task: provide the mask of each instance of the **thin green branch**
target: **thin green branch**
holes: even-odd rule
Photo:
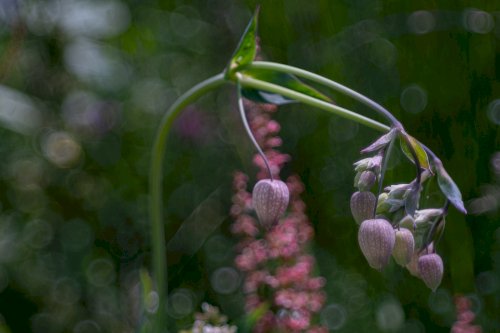
[[[309,105],[314,106],[337,115],[359,123],[382,132],[389,132],[390,127],[372,119],[358,114],[354,112],[327,102],[323,101],[284,87],[256,79],[237,73],[238,79],[242,86],[253,88],[278,94]]]
[[[167,281],[167,265],[164,226],[162,210],[163,205],[162,198],[162,176],[164,155],[168,134],[175,119],[185,107],[209,91],[214,89],[225,83],[224,74],[218,74],[198,84],[179,97],[176,102],[172,105],[162,118],[154,143],[152,155],[150,174],[150,211],[152,252],[153,262],[153,278],[159,297],[159,302],[158,309],[154,315],[153,322],[153,332],[166,332],[166,326],[165,322],[168,286]]]
[[[391,122],[392,127],[402,129],[402,124],[386,109],[378,103],[363,95],[339,83],[316,74],[293,66],[271,62],[255,61],[248,65],[247,68],[264,69],[273,70],[295,75],[313,81],[340,92],[370,107]]]
[[[247,120],[245,111],[243,103],[243,99],[241,90],[241,85],[238,79],[237,84],[237,89],[238,105],[240,113],[240,116],[247,134],[250,139],[255,147],[259,154],[262,158],[268,171],[270,180],[273,180],[273,177],[269,162],[266,156],[260,147],[254,136],[250,127]]]

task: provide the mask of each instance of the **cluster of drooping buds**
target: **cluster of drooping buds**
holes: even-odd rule
[[[395,139],[397,132],[393,130],[383,136],[361,152],[375,152],[374,156],[360,160],[354,164],[356,175],[353,185],[359,189],[351,197],[351,211],[355,221],[359,225],[358,240],[362,252],[371,267],[381,271],[389,262],[392,255],[397,264],[406,268],[414,275],[420,278],[433,292],[440,285],[443,275],[443,262],[440,256],[434,252],[432,238],[441,231],[444,224],[445,209],[428,209],[418,210],[418,205],[421,187],[421,183],[429,177],[430,173],[427,169],[420,173],[415,180],[407,184],[400,184],[388,186],[377,198],[370,190],[377,180],[382,182],[386,155],[390,142]]]

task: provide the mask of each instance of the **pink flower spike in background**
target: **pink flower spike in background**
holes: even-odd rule
[[[246,311],[251,312],[264,305],[268,310],[259,318],[253,328],[254,332],[270,332],[278,330],[286,332],[313,332],[318,333],[327,332],[326,328],[314,324],[316,315],[323,307],[326,296],[322,289],[325,284],[325,278],[315,277],[313,271],[316,260],[305,250],[315,234],[305,211],[306,207],[300,196],[305,187],[297,175],[290,176],[286,182],[290,195],[289,211],[276,224],[269,228],[263,227],[254,216],[252,205],[252,195],[247,190],[248,176],[238,170],[233,177],[233,204],[230,212],[234,221],[231,231],[240,238],[237,250],[239,254],[235,260],[236,266],[245,274],[244,291],[246,298]],[[273,177],[278,180],[282,166],[290,160],[289,156],[275,149],[283,143],[277,135],[280,129],[279,123],[271,119],[271,114],[276,111],[277,106],[257,104],[247,101],[244,106],[247,110],[249,122],[256,139],[268,159]],[[260,155],[256,154],[253,160],[255,165],[260,168],[256,179],[268,178],[268,172],[264,161]]]

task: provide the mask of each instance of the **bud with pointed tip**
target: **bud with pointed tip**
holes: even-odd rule
[[[350,206],[352,214],[355,220],[358,225],[365,220],[373,218],[375,206],[376,197],[372,192],[365,191],[361,192],[356,192],[351,196]]]
[[[387,221],[383,219],[373,219],[369,220],[365,220],[361,225],[358,234],[358,240],[361,250],[371,267],[380,270],[388,264],[395,244],[395,233],[391,224]]]
[[[270,227],[282,216],[288,206],[289,198],[289,191],[287,185],[280,180],[262,179],[254,187],[252,197],[253,206],[261,223],[265,226]]]
[[[420,277],[429,288],[434,292],[440,284],[443,276],[443,262],[441,258],[438,254],[433,253],[420,256],[418,262],[418,266]]]
[[[357,187],[362,191],[369,191],[374,184],[376,180],[376,176],[374,172],[370,171],[362,171],[360,175],[357,183]]]
[[[404,267],[410,262],[413,255],[414,249],[414,239],[413,235],[411,231],[405,228],[401,228],[395,232],[395,243],[392,255],[396,262],[400,265]]]

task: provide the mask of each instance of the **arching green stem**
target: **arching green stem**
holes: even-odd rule
[[[313,81],[340,92],[368,106],[390,121],[393,128],[402,129],[402,125],[389,111],[379,104],[367,97],[339,83],[316,74],[296,67],[272,62],[256,61],[247,66],[249,68],[264,69],[273,70],[286,73],[291,74]]]
[[[176,102],[172,105],[162,118],[154,143],[152,155],[150,174],[150,208],[152,253],[153,259],[153,278],[159,297],[159,302],[158,309],[153,318],[153,332],[166,332],[166,327],[165,321],[168,285],[167,284],[167,267],[164,225],[162,210],[163,205],[162,200],[162,175],[164,155],[168,134],[175,119],[185,107],[207,92],[216,88],[225,82],[224,75],[220,74],[208,79],[198,84],[179,97]]]
[[[346,118],[382,132],[388,132],[391,128],[373,119],[358,114],[354,112],[327,102],[323,101],[284,87],[274,84],[237,73],[238,79],[242,86],[253,88],[278,94],[289,98],[330,112],[342,117]]]

